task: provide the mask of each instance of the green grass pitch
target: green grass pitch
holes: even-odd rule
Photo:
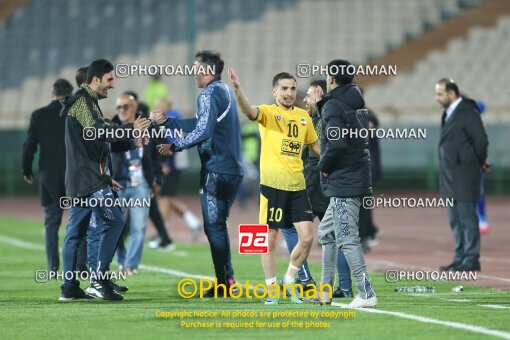
[[[490,331],[496,331],[495,335],[510,338],[510,292],[462,284],[466,291],[454,294],[451,289],[459,283],[452,282],[408,282],[409,285],[434,285],[437,291],[432,294],[406,294],[394,292],[395,284],[386,283],[382,274],[372,273],[373,282],[380,304],[375,308],[387,314],[356,311],[356,317],[329,319],[324,317],[312,318],[277,317],[253,317],[233,319],[227,316],[215,318],[183,318],[188,321],[215,322],[212,329],[182,327],[181,320],[158,318],[155,312],[231,312],[253,312],[257,313],[288,311],[299,311],[320,313],[324,311],[349,311],[338,307],[323,307],[307,304],[295,305],[286,300],[276,306],[265,306],[260,299],[184,299],[178,296],[177,285],[182,278],[177,276],[178,272],[209,276],[213,276],[212,263],[208,246],[202,245],[178,244],[178,252],[167,252],[144,249],[143,264],[152,268],[141,269],[139,276],[129,277],[122,283],[130,287],[123,302],[111,302],[98,300],[75,302],[58,302],[60,282],[35,283],[34,274],[36,269],[45,269],[44,228],[41,223],[26,220],[0,217],[0,339],[87,338],[91,339],[116,338],[122,339],[141,338],[148,339],[165,338],[198,339],[216,336],[223,339],[256,338],[274,339],[274,337],[336,339],[341,338],[463,338],[470,339],[493,338]],[[239,255],[234,248],[232,257],[238,283],[248,280],[253,284],[264,283],[259,255]],[[258,322],[266,325],[260,328],[223,328],[223,322]],[[289,326],[292,321],[302,322],[302,326],[311,321],[329,325],[329,327],[308,329]],[[311,269],[316,279],[320,279],[320,263],[311,263]],[[412,320],[385,312],[398,312],[427,319]],[[278,272],[282,275],[289,261],[283,257],[278,263]],[[482,305],[499,305],[507,308],[493,309]],[[447,322],[463,324],[460,328],[451,327]],[[423,322],[430,319],[438,320],[440,324]],[[60,233],[60,244],[63,240],[64,225]],[[81,287],[85,288],[88,284],[81,281]],[[153,269],[160,268],[164,272],[158,272]]]

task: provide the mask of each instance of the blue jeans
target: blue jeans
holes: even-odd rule
[[[477,211],[479,218],[479,222],[487,222],[487,219],[485,207],[485,184],[484,186],[485,177],[483,171],[481,174],[481,189],[480,198],[477,203]]]
[[[341,290],[348,291],[352,290],[352,281],[350,273],[350,269],[345,256],[341,250],[339,250],[337,260],[337,267],[339,279],[339,285]],[[298,241],[298,237],[296,229],[293,226],[286,229],[281,229],[286,241],[289,254],[293,250]],[[306,281],[312,277],[312,276],[309,270],[307,261],[305,261],[300,269],[298,273],[299,277],[302,282]]]
[[[127,267],[138,268],[141,260],[149,212],[149,207],[130,207],[125,209],[129,212],[129,225],[125,225],[129,230],[130,239],[127,251],[124,244],[124,240],[120,238],[116,254],[118,264]],[[145,183],[131,188],[128,183],[119,193],[119,197],[122,199],[140,200],[149,198],[149,190],[148,185]]]
[[[337,263],[337,268],[338,274],[339,286],[342,291],[351,291],[352,289],[352,281],[351,277],[350,268],[346,259],[345,255],[341,249],[340,248],[338,252]]]
[[[59,256],[60,258],[58,243],[58,233],[62,219],[63,210],[58,203],[53,203],[48,205],[44,206],[45,216],[45,244],[48,266],[48,271],[57,271],[59,268]],[[79,246],[77,261],[77,270],[81,270],[87,264],[86,259],[86,243],[84,238]]]
[[[86,234],[87,240],[87,253],[90,270],[97,273],[107,273],[111,262],[121,233],[124,225],[124,219],[121,209],[117,207],[105,207],[98,204],[94,207],[71,207],[69,214],[69,223],[66,230],[62,252],[63,260],[64,273],[73,272],[76,267],[77,257],[79,244]],[[105,198],[113,198],[117,195],[113,193],[111,188],[107,187],[91,194],[88,198],[104,199]],[[66,274],[62,288],[76,284],[76,279],[75,275]]]
[[[204,222],[204,230],[210,245],[215,274],[219,284],[228,284],[229,279],[233,279],[234,273],[231,258],[230,244],[226,221],[229,215],[230,210],[241,184],[243,176],[211,173],[207,173],[201,175],[200,186],[200,195],[201,205]]]

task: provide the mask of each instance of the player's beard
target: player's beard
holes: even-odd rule
[[[289,105],[285,104],[285,102],[283,101],[278,100],[279,107],[280,106],[281,106],[287,109],[292,109],[294,105],[295,101],[291,101],[293,102]]]
[[[106,86],[102,87],[98,87],[97,91],[96,91],[98,98],[99,99],[103,99],[107,98],[108,94],[108,90],[112,89],[110,88],[112,87]]]
[[[104,90],[105,89],[98,89],[98,91],[96,91],[96,92],[98,99],[103,99],[107,97],[103,94]]]

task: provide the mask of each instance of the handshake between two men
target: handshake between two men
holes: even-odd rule
[[[143,131],[148,129],[152,126],[155,127],[164,123],[167,119],[165,114],[157,110],[151,111],[149,119],[139,116],[134,122],[133,127],[134,129]],[[168,156],[172,155],[171,144],[159,144],[157,147],[158,152],[164,156]],[[146,136],[141,136],[143,137],[136,138],[134,142],[135,146],[138,148],[145,146],[149,144],[149,138]]]
[[[155,111],[151,111],[149,119],[145,119],[149,122],[149,124],[153,123],[159,125],[160,125],[164,124],[167,119],[166,115],[162,112],[158,110],[153,110]],[[172,155],[173,151],[171,149],[172,144],[159,144],[158,146],[157,144],[157,149],[160,154],[165,156],[169,156]]]

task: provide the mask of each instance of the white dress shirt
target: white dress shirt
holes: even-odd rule
[[[449,119],[456,108],[462,100],[462,97],[460,97],[452,103],[450,105],[446,110],[446,114],[445,123]]]

